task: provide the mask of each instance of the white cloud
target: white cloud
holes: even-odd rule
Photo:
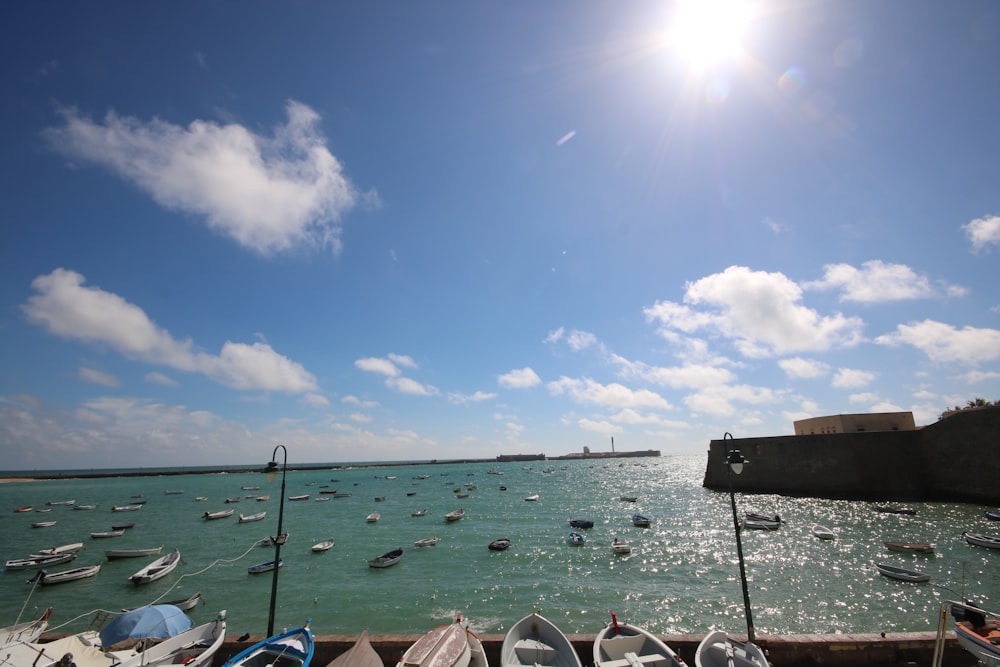
[[[963,375],[967,383],[977,383],[1000,379],[1000,372],[993,371],[989,372],[971,371]]]
[[[699,391],[684,398],[684,402],[692,411],[718,416],[733,416],[736,412],[735,403],[743,403],[753,405],[774,404],[779,401],[781,393],[765,387],[755,387],[747,385],[727,385]]]
[[[388,359],[370,357],[368,358],[359,359],[354,362],[356,367],[361,370],[381,374],[390,377],[394,377],[399,376],[401,372],[393,362]]]
[[[919,275],[906,265],[886,263],[876,259],[863,263],[861,270],[848,264],[829,264],[824,267],[824,276],[821,280],[804,283],[803,288],[820,290],[837,289],[841,290],[840,300],[864,303],[877,303],[933,297],[936,293],[927,277]]]
[[[617,383],[603,385],[588,378],[582,379],[576,379],[563,376],[559,380],[547,383],[547,388],[552,395],[559,396],[566,394],[578,402],[616,408],[637,408],[670,409],[670,404],[657,393],[647,390],[634,390]]]
[[[618,423],[627,424],[660,424],[663,422],[662,418],[654,414],[642,414],[631,408],[626,408],[611,416],[612,420]]]
[[[861,403],[868,404],[872,404],[879,400],[879,394],[872,392],[863,392],[849,395],[848,399],[850,403],[855,404]]]
[[[81,367],[78,372],[80,379],[86,382],[109,387],[118,387],[120,383],[117,377],[88,367]]]
[[[871,372],[856,369],[843,368],[838,369],[831,383],[833,387],[840,388],[858,388],[867,386],[876,378],[876,374]]]
[[[974,252],[978,252],[992,245],[1000,244],[1000,216],[995,216],[991,215],[973,220],[962,227],[972,244],[972,248]]]
[[[762,223],[767,227],[775,234],[783,233],[790,230],[790,227],[768,216],[763,219]]]
[[[72,109],[63,111],[64,125],[45,132],[54,147],[71,156],[102,165],[135,184],[165,208],[189,212],[204,219],[212,229],[261,254],[284,251],[303,243],[330,246],[338,253],[341,246],[341,216],[355,205],[360,197],[319,133],[320,117],[313,109],[294,100],[286,104],[287,123],[276,128],[272,137],[258,136],[242,125],[196,120],[184,128],[156,118],[147,122],[109,112],[102,123],[96,123]]]
[[[162,373],[153,371],[155,372],[150,372],[145,375],[145,379],[148,383],[172,387],[179,386],[178,382],[172,378]]]
[[[898,325],[896,331],[876,338],[875,343],[894,346],[904,343],[913,346],[926,354],[933,362],[956,362],[972,365],[982,362],[992,361],[1000,358],[1000,330],[969,327],[958,329],[951,325],[931,320],[926,320],[912,324]]]
[[[373,421],[373,418],[369,415],[362,413],[352,413],[347,417],[355,422],[362,423],[369,423]]]
[[[799,357],[793,358],[783,359],[778,361],[779,367],[783,370],[787,377],[795,379],[812,379],[825,376],[829,371],[829,365],[819,361],[806,359]]]
[[[743,355],[754,358],[808,351],[823,351],[835,347],[856,345],[861,339],[861,319],[841,315],[821,316],[814,310],[801,305],[802,291],[798,285],[782,274],[751,270],[745,267],[731,266],[721,273],[708,276],[687,285],[683,305],[671,302],[659,302],[644,310],[648,320],[658,322],[665,337],[675,330],[691,333],[702,330],[731,339]]]
[[[304,398],[306,404],[313,407],[322,408],[328,407],[330,402],[325,396],[315,393],[307,393]]]
[[[499,386],[509,389],[522,389],[536,386],[541,383],[540,377],[529,367],[512,370],[498,377]]]
[[[607,421],[598,421],[586,418],[582,418],[577,421],[578,426],[582,429],[601,434],[605,436],[612,436],[621,433],[622,429],[618,426]]]
[[[373,409],[379,406],[378,401],[363,401],[357,397],[352,395],[347,395],[340,399],[343,404],[354,405],[368,409]]]
[[[477,391],[470,395],[454,392],[448,394],[448,401],[456,405],[465,405],[471,403],[478,403],[496,398],[498,394],[489,392]]]
[[[567,332],[564,326],[550,332],[546,337],[544,342],[549,343],[555,343],[561,341],[565,341],[568,347],[575,352],[579,352],[593,346],[598,345],[598,339],[593,333],[576,330],[571,330]]]
[[[432,386],[422,384],[410,378],[402,377],[389,377],[385,382],[387,387],[404,394],[420,396],[433,396],[439,393],[438,389]]]
[[[217,357],[198,351],[191,341],[177,341],[169,333],[152,322],[142,309],[114,294],[92,287],[83,287],[84,278],[81,274],[65,269],[56,269],[52,273],[38,277],[31,283],[36,292],[22,308],[29,321],[43,327],[51,333],[66,338],[109,346],[128,358],[167,366],[181,371],[199,373],[232,388],[301,393],[316,390],[316,379],[299,364],[277,353],[268,344],[258,343],[251,345],[227,341]]]
[[[418,366],[416,363],[410,356],[397,354],[393,353],[389,353],[387,356],[391,361],[397,365],[417,370]]]
[[[735,379],[733,373],[727,369],[714,366],[698,364],[687,364],[676,367],[657,367],[648,365],[642,362],[628,360],[618,355],[612,355],[611,361],[619,365],[621,376],[628,378],[637,378],[652,383],[677,389],[697,389],[725,384]]]

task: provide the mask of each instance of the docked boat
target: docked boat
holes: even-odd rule
[[[728,636],[724,631],[711,631],[700,643],[695,654],[695,667],[768,667],[768,662],[761,648],[752,642],[740,642]]]
[[[73,552],[68,552],[64,553],[47,555],[35,555],[20,559],[14,559],[6,561],[4,566],[6,570],[20,570],[42,568],[69,562],[76,558],[77,554]]]
[[[584,535],[580,533],[574,531],[569,533],[567,537],[567,541],[574,546],[578,546],[582,545],[587,541]]]
[[[224,642],[226,634],[226,613],[223,609],[213,621],[190,629],[152,644],[147,640],[140,641],[131,650],[114,651],[108,652],[120,661],[121,667],[164,667],[172,665],[182,665],[186,667],[208,667],[212,664],[213,658]]]
[[[273,665],[277,667],[308,667],[313,657],[314,651],[314,640],[307,621],[305,625],[262,640],[234,656],[225,662],[222,667],[262,667],[266,665]]]
[[[37,577],[39,585],[48,585],[66,582],[95,576],[101,571],[101,564],[78,567],[49,573],[44,570],[40,570]]]
[[[94,539],[102,539],[107,538],[120,537],[125,534],[125,529],[115,529],[117,530],[106,531],[102,531],[94,532],[90,533],[90,537]]]
[[[376,512],[373,512],[367,515],[366,520],[369,523],[374,523],[379,521],[381,517],[380,513]]]
[[[403,551],[400,547],[368,561],[369,567],[376,568],[386,568],[396,564],[402,559]]]
[[[963,532],[962,535],[965,540],[968,544],[978,546],[995,549],[1000,549],[1000,537],[968,532]]]
[[[410,646],[395,667],[488,667],[488,662],[480,640],[477,635],[463,625],[460,618],[456,622],[446,625],[438,626],[423,636]]]
[[[330,539],[314,544],[311,548],[312,552],[319,553],[327,551],[331,549],[335,544],[334,540]]]
[[[332,661],[326,667],[383,667],[382,659],[371,645],[369,639],[368,631],[365,630],[351,648],[339,655]]]
[[[832,540],[836,538],[836,534],[831,529],[819,524],[812,525],[812,534],[819,539],[824,540]]]
[[[156,547],[135,549],[115,549],[105,550],[104,553],[108,560],[114,560],[141,557],[155,556],[161,554],[164,545],[161,545]]]
[[[596,635],[593,645],[593,667],[685,667],[682,659],[668,646],[656,636],[642,628],[626,623],[619,623],[613,611],[612,620]]]
[[[612,548],[615,553],[620,554],[627,554],[631,552],[631,547],[629,543],[621,540],[617,538],[615,538],[612,543]]]
[[[640,514],[634,514],[631,518],[633,525],[637,527],[650,527],[651,523],[651,519],[647,516]]]
[[[428,511],[427,509],[420,509],[422,510],[418,510],[411,513],[411,517],[421,517],[426,515]]]
[[[178,549],[153,561],[141,569],[130,577],[129,581],[136,585],[148,583],[164,577],[175,569],[179,563],[180,559],[180,553]]]
[[[511,543],[510,539],[506,538],[499,538],[492,541],[488,544],[488,549],[494,551],[502,551],[506,550],[510,547]]]
[[[0,647],[5,647],[11,644],[27,642],[35,642],[48,627],[48,622],[52,612],[51,606],[37,619],[0,628]]]
[[[465,515],[465,509],[458,509],[449,512],[444,515],[445,520],[448,522],[454,522],[462,519]]]
[[[430,537],[419,539],[414,542],[414,547],[424,547],[435,546],[440,540],[440,538],[435,536],[436,537]]]
[[[235,513],[235,509],[228,509],[212,512],[208,512],[206,511],[203,515],[203,519],[208,520],[215,520],[225,518],[231,516]]]
[[[186,598],[161,602],[157,604],[174,606],[184,611],[189,611],[198,605],[202,597],[202,592],[198,592]],[[123,608],[122,611],[125,612],[133,611],[140,607],[132,607],[128,608]]]
[[[533,667],[537,665],[544,665],[548,667],[583,667],[575,648],[566,635],[550,621],[537,613],[532,613],[516,622],[505,634],[501,648],[501,664],[505,667]]]
[[[246,523],[258,521],[265,519],[268,512],[262,511],[253,514],[245,515],[241,513],[239,516],[238,523]]]
[[[876,563],[875,566],[878,572],[885,577],[913,583],[924,583],[930,581],[930,575],[925,573],[896,566],[885,563]]]
[[[570,518],[568,522],[571,527],[579,529],[588,529],[593,527],[595,523],[591,520],[581,519],[574,519]]]
[[[995,665],[1000,664],[1000,615],[982,609],[971,604],[949,601],[947,605],[955,624],[954,630],[960,646],[979,660],[980,664],[989,665]]]
[[[274,560],[271,560],[248,567],[248,574],[260,574],[272,571],[276,569]],[[278,559],[277,566],[279,568],[283,566],[283,559]]]
[[[888,541],[882,542],[889,551],[905,553],[926,554],[930,554],[934,553],[934,548],[932,544],[920,542],[910,542]]]

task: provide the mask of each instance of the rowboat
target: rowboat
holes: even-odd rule
[[[97,539],[119,537],[125,534],[125,529],[116,529],[118,530],[104,531],[94,532],[90,533],[91,538]]]
[[[524,498],[524,500],[530,502],[534,502],[538,501],[540,497],[539,494],[533,494]]]
[[[971,545],[986,547],[987,548],[1000,549],[1000,537],[986,535],[975,533],[963,532],[962,534],[967,543]]]
[[[262,511],[257,513],[246,515],[241,513],[239,516],[238,523],[246,523],[258,521],[262,520],[266,517],[267,513],[266,511]]]
[[[143,504],[137,503],[121,506],[117,505],[113,505],[111,509],[113,512],[136,511],[142,509]]]
[[[5,570],[19,570],[40,568],[65,563],[74,560],[78,554],[71,552],[57,554],[28,556],[28,558],[7,560],[5,564]]]
[[[119,549],[105,550],[104,553],[108,560],[114,560],[139,557],[144,557],[158,555],[162,552],[163,545],[155,547],[136,549]]]
[[[426,509],[420,509],[422,510],[418,510],[411,513],[411,517],[421,517],[426,515],[428,510]]]
[[[624,495],[619,497],[619,500],[625,502],[637,502],[637,496],[631,495]]]
[[[230,509],[226,510],[222,510],[213,512],[205,512],[203,515],[203,519],[208,520],[213,520],[225,518],[231,516],[235,513],[235,509]]]
[[[75,502],[75,498],[70,500],[56,501],[49,501],[45,504],[51,506],[62,505],[74,505],[76,501]]]
[[[368,561],[369,567],[376,568],[386,568],[396,564],[402,559],[403,551],[400,547]]]
[[[830,540],[835,539],[836,535],[832,530],[819,524],[812,525],[812,534],[819,539],[824,540]]]
[[[78,567],[49,573],[44,570],[40,570],[37,576],[38,583],[42,585],[48,585],[81,579],[95,576],[101,571],[101,564]]]
[[[434,546],[440,541],[440,537],[429,537],[425,538],[419,539],[414,542],[414,547],[423,547]]]
[[[368,632],[366,629],[356,642],[345,652],[341,654],[328,664],[327,667],[383,667],[383,663],[381,658],[371,645],[369,639]]]
[[[756,519],[745,518],[741,524],[742,529],[757,530],[777,530],[781,525],[780,521]]]
[[[586,541],[585,535],[577,532],[570,532],[567,537],[567,541],[572,545],[577,546],[583,545]]]
[[[28,505],[24,506],[22,506],[14,508],[14,512],[17,513],[23,513],[32,511],[33,507],[34,506]]]
[[[52,555],[70,552],[75,552],[83,549],[85,545],[81,542],[71,543],[41,550],[37,554],[43,556]]]
[[[159,558],[150,563],[128,578],[133,584],[138,585],[148,583],[161,578],[173,571],[179,563],[180,559],[179,549],[175,551]]]
[[[996,521],[1000,519],[1000,511],[984,510],[984,514],[987,519]]]
[[[886,505],[880,505],[875,507],[875,511],[882,513],[913,515],[917,514],[915,510],[911,508]]]
[[[447,522],[454,522],[462,519],[465,515],[465,509],[458,509],[446,513],[444,517]]]
[[[588,529],[593,527],[595,523],[591,520],[581,519],[575,519],[571,518],[568,522],[571,527],[579,529]]]
[[[615,553],[620,554],[627,554],[631,552],[631,547],[629,543],[622,541],[617,538],[615,538],[612,543],[612,548]]]
[[[324,552],[330,549],[335,545],[334,540],[326,540],[313,545],[311,548],[312,551],[316,553]]]
[[[79,510],[83,511],[96,509],[97,505],[95,504],[84,504],[82,505],[77,505],[73,506],[73,510]]]
[[[768,662],[760,647],[751,642],[740,642],[731,638],[724,631],[712,631],[700,642],[695,654],[695,661],[696,667],[768,667]]]
[[[48,622],[52,612],[51,606],[38,619],[0,628],[0,646],[6,647],[11,644],[25,642],[34,642],[38,639],[48,626]]]
[[[310,499],[310,494],[300,494],[302,495],[289,496],[287,499],[290,501],[302,501]]]
[[[224,503],[231,504],[237,503],[241,502],[241,498],[237,496],[238,497],[227,497],[224,501]]]
[[[875,566],[879,574],[890,578],[913,583],[924,583],[930,581],[930,575],[925,573],[890,565],[886,563],[876,563]]]
[[[634,514],[631,518],[633,525],[637,527],[649,527],[651,523],[651,519],[645,515],[639,514]]]
[[[268,495],[260,495],[262,496],[258,496],[254,499],[258,502],[265,502],[270,500],[270,496]]]
[[[123,667],[153,667],[173,665],[182,665],[186,667],[206,667],[212,664],[213,658],[224,642],[226,633],[226,612],[222,610],[214,621],[190,629],[151,645],[145,640],[139,641],[131,650],[112,651],[108,653],[118,659]]]
[[[460,618],[452,624],[439,626],[424,635],[408,648],[395,667],[488,667],[488,662],[480,640],[477,635],[463,625]]]
[[[492,541],[488,544],[488,549],[495,551],[502,551],[506,550],[510,547],[511,543],[510,538],[500,538]]]
[[[551,667],[583,667],[575,648],[564,633],[550,621],[537,613],[532,613],[516,622],[506,633],[501,648],[501,664],[505,667],[533,667],[537,665],[545,665]]]
[[[32,523],[31,528],[41,528],[50,527],[56,525],[57,521],[44,521],[42,522],[36,522]]]
[[[616,615],[612,612],[612,621],[603,627],[596,636],[593,645],[593,667],[639,667],[643,665],[650,667],[685,667],[682,659],[668,646],[661,640],[646,630],[630,624],[618,622]]]
[[[883,543],[889,551],[908,553],[913,553],[930,554],[934,552],[934,546],[928,543],[914,542],[883,541]]]
[[[366,520],[369,523],[374,523],[380,520],[380,513],[377,512],[373,512],[367,515]]]
[[[253,645],[226,661],[222,667],[251,667],[269,665],[274,665],[278,667],[308,667],[313,657],[314,651],[314,643],[308,620],[305,625],[265,639]]]
[[[116,523],[111,526],[112,530],[127,530],[133,528],[136,524],[133,522],[127,522],[123,523]]]
[[[248,574],[259,574],[269,572],[275,570],[275,561],[271,560],[263,563],[258,564],[248,567]],[[283,567],[283,559],[278,559],[277,564],[277,568]]]
[[[948,601],[949,611],[955,622],[955,633],[960,646],[979,660],[980,664],[989,665],[1000,664],[1000,615],[982,609],[971,604]],[[942,613],[942,622],[944,617]]]
[[[176,490],[166,489],[163,491],[164,495],[179,495],[184,493],[186,491],[182,490]]]
[[[202,592],[198,592],[186,598],[169,601],[160,602],[159,604],[175,606],[183,611],[188,611],[197,606],[200,601],[202,596]],[[122,608],[123,612],[133,611],[140,607]]]

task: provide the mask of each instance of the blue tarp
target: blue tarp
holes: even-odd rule
[[[194,627],[194,621],[175,605],[154,605],[140,608],[124,614],[107,625],[99,633],[102,646],[108,647],[128,639],[153,638],[164,638],[171,637]]]

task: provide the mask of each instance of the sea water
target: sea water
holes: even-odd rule
[[[595,460],[500,463],[450,463],[287,472],[282,529],[290,535],[282,549],[274,627],[300,626],[308,617],[318,634],[421,633],[462,615],[478,633],[499,633],[535,609],[569,633],[597,633],[610,614],[660,634],[704,633],[713,627],[743,634],[746,626],[730,494],[703,489],[704,455]],[[33,570],[0,573],[0,626],[32,618],[53,606],[52,625],[69,633],[91,628],[96,613],[203,593],[203,603],[188,615],[201,624],[225,608],[231,634],[266,632],[273,574],[248,575],[247,567],[274,558],[273,548],[254,544],[277,531],[281,482],[255,472],[15,482],[0,484],[2,560],[24,557],[41,549],[74,542],[87,544],[76,560],[50,571],[102,562],[97,577],[44,587],[28,583]],[[735,494],[738,510],[780,515],[785,522],[779,530],[741,532],[753,621],[758,635],[934,631],[941,601],[968,596],[993,609],[1000,598],[1000,552],[966,545],[962,531],[1000,534],[1000,526],[985,519],[981,505],[914,502],[915,515],[881,514],[868,502]],[[179,568],[163,579],[135,587],[127,578],[153,558],[107,561],[103,550],[160,546],[183,554]],[[885,562],[930,573],[931,584],[908,584],[879,576],[873,563]],[[937,547],[931,556],[888,553],[883,540],[931,542]],[[583,547],[567,543],[570,518],[594,520]],[[366,561],[398,546],[405,550],[401,563],[385,569],[369,568]],[[137,523],[121,537],[96,540],[89,535],[121,522]],[[836,540],[820,541],[810,533],[816,522],[836,531]],[[138,495],[147,501],[138,512],[112,512],[112,505],[128,505]],[[614,554],[610,543],[617,537],[632,543],[630,555]],[[69,500],[98,506],[88,512],[46,502]],[[232,508],[237,512],[225,520],[204,520],[203,513]],[[508,551],[489,551],[487,544],[500,536],[512,540]],[[267,510],[264,521],[240,524],[236,516]],[[635,512],[651,517],[651,528],[636,528],[630,520]],[[336,542],[330,551],[314,554],[309,547],[328,538]],[[442,515],[462,507],[466,518],[449,524]],[[437,546],[416,548],[414,540],[438,536]],[[23,505],[52,509],[46,513],[12,511]],[[55,527],[31,528],[33,522],[53,520]],[[376,510],[382,518],[373,524],[365,519]],[[352,495],[334,499],[331,490]],[[307,493],[309,500],[286,500]]]

